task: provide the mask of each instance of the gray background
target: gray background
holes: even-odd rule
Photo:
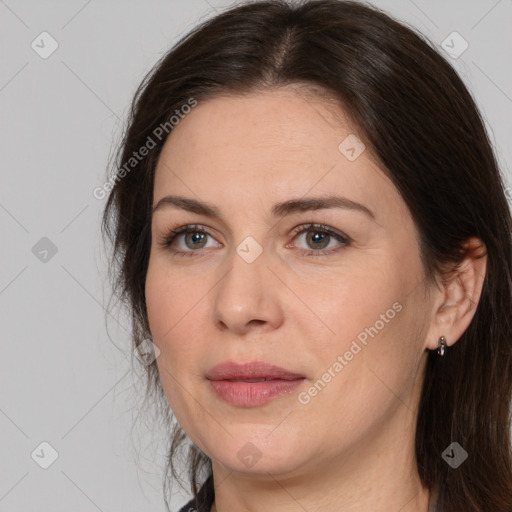
[[[3,357],[0,362],[0,511],[121,511],[163,511],[162,486],[164,432],[136,420],[143,383],[141,376],[130,374],[130,350],[127,318],[109,319],[107,333],[104,308],[109,292],[105,285],[106,263],[99,237],[100,214],[105,201],[93,198],[92,190],[104,183],[106,166],[114,144],[118,141],[131,98],[142,77],[180,35],[231,2],[198,0],[104,1],[95,0],[53,1],[0,0],[0,82],[1,154],[0,221],[3,242],[0,275],[0,302]],[[449,58],[472,91],[484,116],[506,179],[511,183],[512,137],[512,0],[385,0],[372,2],[423,32],[439,45],[456,30],[470,46],[458,59]],[[48,36],[38,36],[45,30],[57,41],[58,49],[45,60],[30,46],[34,40],[40,53],[51,48]],[[39,466],[52,455],[42,442],[50,443],[59,456],[47,470]],[[186,494],[174,495],[173,510],[186,501]],[[455,50],[462,42],[454,40]]]

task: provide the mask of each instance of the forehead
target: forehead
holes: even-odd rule
[[[233,96],[218,96],[201,101],[174,129],[168,139],[164,149],[171,147],[173,152],[179,151],[181,156],[187,160],[201,161],[210,158],[214,154],[216,162],[245,168],[249,162],[243,156],[258,157],[257,163],[272,158],[284,159],[293,152],[303,157],[306,153],[318,161],[320,156],[324,154],[323,160],[332,162],[340,157],[338,146],[346,135],[357,132],[356,128],[350,123],[340,108],[334,108],[334,104],[299,89],[282,88]]]
[[[202,101],[187,114],[172,131],[163,148],[156,168],[154,203],[165,194],[174,193],[208,199],[214,194],[221,206],[230,204],[227,199],[238,198],[238,204],[247,206],[274,198],[275,202],[309,194],[342,193],[354,200],[373,202],[376,213],[388,203],[403,208],[392,183],[377,165],[368,145],[363,145],[358,129],[334,102],[291,88],[282,89],[232,96],[219,96]]]

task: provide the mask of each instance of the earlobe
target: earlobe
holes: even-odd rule
[[[437,350],[439,346],[439,339],[443,336],[446,340],[446,345],[448,349],[459,339],[469,326],[474,316],[480,299],[487,268],[487,257],[485,245],[480,239],[472,237],[464,245],[465,257],[457,266],[443,277],[437,300],[435,301],[432,321],[426,341],[426,347],[431,350]]]

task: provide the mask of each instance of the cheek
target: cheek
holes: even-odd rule
[[[379,331],[386,330],[398,315],[396,310],[401,307],[395,303],[402,301],[402,291],[404,287],[402,272],[394,268],[392,263],[386,261],[382,254],[375,254],[373,258],[351,264],[341,269],[330,270],[324,275],[317,275],[312,288],[310,279],[296,284],[297,295],[301,298],[304,305],[296,308],[308,309],[315,314],[315,322],[325,335],[323,344],[327,347],[334,344],[336,349],[341,348],[359,335],[364,340],[364,333],[377,322]],[[309,328],[304,325],[306,332],[311,330],[311,325]],[[380,318],[384,314],[384,320]]]
[[[190,362],[193,358],[194,343],[188,343],[185,337],[187,333],[182,330],[190,308],[188,299],[189,289],[177,287],[170,274],[153,262],[150,262],[146,278],[145,289],[147,311],[152,340],[160,352],[156,361],[162,386],[170,407],[176,415],[188,409],[182,395],[183,378],[182,373],[190,366]]]
[[[157,261],[150,262],[146,278],[145,289],[148,319],[153,341],[161,353],[156,363],[172,375],[193,375],[195,370],[194,365],[204,350],[204,346],[208,341],[205,336],[205,325],[207,301],[206,295],[211,286],[203,279],[189,279],[168,268],[165,264]]]
[[[161,262],[156,259],[149,264],[145,285],[145,293],[149,324],[155,340],[162,341],[171,336],[174,331],[179,327],[181,322],[192,312],[194,304],[200,296],[199,283],[192,284],[182,281],[178,275]]]
[[[413,320],[414,310],[409,300],[398,303],[395,293],[367,298],[363,314],[357,304],[347,302],[345,312],[338,316],[337,335],[331,337],[331,343],[309,353],[315,371],[305,395],[300,395],[301,403],[309,402],[303,407],[308,414],[308,421],[313,421],[316,428],[323,429],[327,438],[335,439],[342,445],[350,439],[355,440],[382,424],[383,419],[403,404],[412,404],[411,394],[417,373],[420,348],[413,338],[416,327]]]
[[[146,304],[149,323],[154,342],[158,345],[161,340],[167,331],[172,328],[172,319],[169,313],[174,310],[174,305],[173,294],[168,293],[168,286],[165,278],[159,277],[162,275],[155,269],[155,265],[150,264],[146,277],[145,290]]]
[[[377,375],[398,389],[409,379],[421,354],[422,332],[425,322],[422,311],[422,302],[417,300],[420,289],[417,284],[420,268],[414,261],[397,258],[375,258],[374,262],[359,267],[352,265],[350,273],[344,272],[329,280],[320,279],[322,293],[312,293],[305,287],[299,290],[307,300],[307,305],[323,322],[315,321],[325,336],[311,336],[314,331],[311,323],[304,322],[300,325],[311,360],[315,362],[315,378],[321,378],[328,371],[345,377],[335,379],[340,386],[346,377],[350,389],[354,388],[362,400],[379,382]],[[307,338],[315,339],[314,344],[308,343]],[[342,358],[341,364],[338,355]]]

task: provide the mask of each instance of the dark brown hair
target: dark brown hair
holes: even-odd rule
[[[300,83],[332,96],[356,124],[361,139],[370,148],[408,206],[419,234],[421,255],[427,279],[440,275],[447,264],[457,265],[465,255],[463,243],[474,235],[486,243],[488,268],[476,314],[467,330],[442,358],[430,351],[419,408],[416,435],[416,457],[419,476],[429,489],[440,488],[439,507],[444,512],[512,512],[511,400],[512,394],[512,261],[511,216],[497,162],[477,106],[456,72],[425,37],[377,9],[358,2],[330,0],[293,1],[260,1],[235,6],[198,26],[175,45],[144,79],[135,94],[126,131],[117,155],[116,169],[121,168],[151,137],[156,145],[122,177],[114,175],[114,185],[105,207],[102,227],[111,244],[113,288],[131,311],[134,347],[150,336],[145,299],[145,280],[151,244],[151,213],[155,167],[166,137],[154,137],[155,128],[164,124],[192,98],[200,102],[219,94],[237,94]],[[197,496],[200,473],[211,474],[211,460],[192,444],[188,465],[192,492]],[[469,453],[468,460],[453,470],[440,455],[454,441]],[[168,462],[172,477],[180,481],[173,460],[187,438],[175,422]],[[147,395],[165,400],[155,362],[147,366]]]

